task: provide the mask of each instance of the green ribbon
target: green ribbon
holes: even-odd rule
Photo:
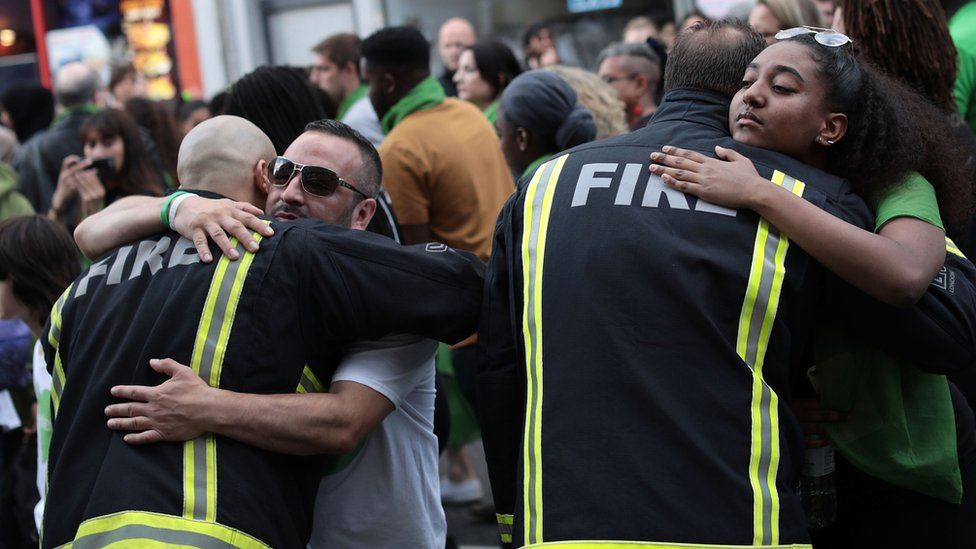
[[[523,178],[529,176],[534,172],[544,163],[558,153],[547,153],[533,161],[525,170],[522,175]]]
[[[446,98],[443,89],[435,77],[428,76],[411,90],[385,113],[381,120],[381,128],[386,135],[406,117],[415,112],[432,108],[442,103]]]
[[[339,106],[336,118],[341,121],[352,105],[367,95],[368,89],[366,85],[362,84],[348,94]]]
[[[499,106],[499,101],[497,100],[491,103],[483,112],[490,122],[494,125],[497,119],[498,110]]]
[[[93,114],[99,111],[99,108],[94,104],[89,103],[75,107],[67,108],[57,115],[51,125],[52,127],[71,115],[78,113]]]

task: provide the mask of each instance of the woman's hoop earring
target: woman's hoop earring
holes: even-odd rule
[[[817,143],[823,146],[831,146],[836,142],[833,140],[829,140],[823,137],[824,136],[819,136],[815,139]]]

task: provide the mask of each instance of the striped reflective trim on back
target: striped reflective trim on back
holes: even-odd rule
[[[496,514],[496,518],[498,526],[500,539],[501,543],[512,543],[513,530],[514,516],[509,514]]]
[[[606,540],[586,540],[584,541],[561,541],[540,543],[523,546],[523,549],[546,547],[555,547],[563,549],[629,549],[633,548],[648,549],[813,549],[811,544],[759,545],[725,545],[665,542],[626,541]]]
[[[241,531],[219,524],[154,513],[138,511],[124,511],[118,513],[86,520],[79,527],[73,542],[60,546],[75,549],[92,549],[105,547],[132,548],[163,545],[170,546],[192,547],[206,549],[265,549],[269,546]]]
[[[778,308],[781,291],[786,272],[785,261],[790,241],[761,217],[758,225],[747,287],[738,327],[736,351],[752,372],[751,434],[749,478],[753,492],[754,532],[753,544],[766,546],[778,544],[780,503],[776,482],[780,457],[779,448],[778,396],[763,379],[763,369],[768,343]],[[806,185],[776,170],[771,180],[800,197]]]
[[[526,419],[524,429],[524,494],[524,543],[537,543],[543,541],[542,462],[543,344],[542,339],[542,279],[547,229],[555,188],[568,154],[549,161],[537,169],[526,191],[524,210],[524,225],[522,239],[522,268],[524,300],[522,317],[525,349],[527,392],[526,405]]]
[[[948,252],[963,258],[967,258],[963,253],[955,244],[950,238],[946,237],[945,239],[946,243],[946,248],[947,252]]]
[[[61,358],[60,347],[60,340],[63,320],[62,316],[63,308],[74,285],[73,282],[61,295],[55,303],[50,314],[50,326],[47,337],[49,343],[55,351],[55,356],[52,371],[52,387],[51,396],[54,415],[56,416],[60,406],[61,397],[65,386],[66,378]]]
[[[191,358],[191,368],[212,387],[219,387],[221,371],[239,300],[248,271],[254,259],[254,254],[246,251],[242,244],[232,239],[232,244],[240,255],[240,260],[232,261],[223,255],[219,260],[212,279],[199,324]],[[183,516],[187,519],[214,521],[216,517],[217,474],[216,465],[216,440],[214,434],[206,434],[184,443],[183,462]],[[257,242],[261,241],[261,234],[251,233]]]
[[[296,392],[299,393],[319,393],[326,392],[325,387],[308,365],[305,365]]]

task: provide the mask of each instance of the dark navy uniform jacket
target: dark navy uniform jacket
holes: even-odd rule
[[[714,145],[734,148],[752,160],[760,174],[832,214],[862,228],[872,228],[873,215],[846,182],[783,155],[734,143],[728,134],[728,99],[709,92],[679,88],[668,93],[648,127],[630,134],[578,147],[551,159],[521,184],[500,215],[489,265],[479,334],[489,362],[478,378],[482,428],[503,540],[533,547],[561,541],[673,542],[704,546],[807,546],[807,527],[796,489],[803,456],[802,433],[789,405],[791,383],[806,371],[805,344],[817,311],[837,305],[825,269],[753,212],[720,207],[671,189],[648,170],[650,153],[670,144],[714,156]]]
[[[803,454],[802,433],[789,405],[790,389],[810,365],[805,350],[812,323],[827,320],[855,329],[934,371],[953,371],[973,365],[976,354],[976,300],[971,281],[976,271],[951,245],[945,269],[916,308],[902,310],[881,306],[838,280],[754,212],[720,207],[673,190],[648,171],[650,153],[670,144],[713,156],[715,144],[735,149],[752,160],[760,174],[849,223],[870,229],[874,217],[846,182],[780,154],[732,142],[728,132],[728,99],[709,92],[679,88],[668,93],[650,124],[643,130],[570,150],[541,166],[529,180],[523,180],[500,214],[485,282],[485,299],[479,333],[489,364],[478,375],[480,418],[503,542],[535,547],[563,541],[560,547],[587,546],[583,541],[681,543],[685,546],[807,546],[806,522],[796,490]]]
[[[72,284],[55,306],[44,346],[54,380],[52,399],[56,413],[49,460],[49,489],[44,522],[43,547],[53,547],[73,541],[76,547],[102,546],[114,541],[151,541],[201,547],[304,547],[310,534],[313,504],[322,465],[321,459],[276,454],[212,434],[188,442],[132,446],[106,427],[105,407],[115,401],[108,391],[116,384],[157,385],[166,379],[148,366],[151,358],[170,357],[194,368],[210,385],[238,392],[277,394],[327,388],[345,343],[360,338],[373,339],[390,332],[413,333],[453,343],[475,331],[482,294],[484,264],[475,256],[436,244],[403,247],[379,235],[328,226],[308,219],[289,223],[272,223],[276,235],[261,242],[261,251],[230,262],[216,250],[214,263],[202,264],[191,242],[172,232],[116,249],[97,261]]]

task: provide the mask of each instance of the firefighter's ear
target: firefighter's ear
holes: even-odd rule
[[[266,196],[268,192],[268,187],[269,183],[267,177],[267,169],[268,163],[263,159],[259,159],[253,167],[252,172],[252,181],[259,195]]]

